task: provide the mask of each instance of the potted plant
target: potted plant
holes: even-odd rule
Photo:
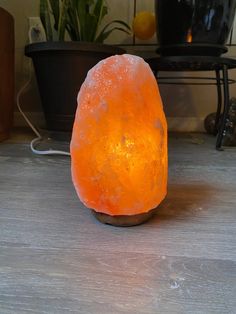
[[[42,104],[45,116],[47,126],[48,130],[69,131],[72,129],[77,103],[76,98],[81,85],[86,77],[87,73],[96,63],[105,58],[115,54],[122,54],[126,51],[118,47],[104,44],[104,40],[115,30],[117,30],[129,33],[130,27],[124,22],[119,20],[115,20],[107,24],[101,30],[101,23],[108,12],[108,8],[104,0],[40,0],[40,16],[46,35],[47,41],[43,42],[30,44],[25,47],[25,55],[32,58],[35,70]]]
[[[162,55],[219,55],[227,51],[227,48],[224,46],[227,40],[232,27],[236,8],[236,0],[166,0],[155,0],[156,7],[157,27],[157,34],[160,47],[159,50]]]

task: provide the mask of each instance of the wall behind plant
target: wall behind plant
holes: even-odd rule
[[[216,92],[214,86],[173,86],[161,85],[160,89],[164,105],[164,109],[168,117],[170,127],[179,130],[201,130],[203,125],[203,120],[208,113],[215,111],[216,101]],[[24,47],[28,40],[28,17],[33,16],[38,16],[39,0],[0,0],[0,6],[4,8],[14,16],[15,22],[16,82],[16,93],[28,78],[30,70],[29,69],[30,60],[24,56]],[[106,17],[106,22],[116,19],[122,19],[131,23],[133,15],[133,0],[107,0],[109,8],[109,16]],[[22,105],[25,111],[35,113],[31,116],[39,120],[42,118],[41,110],[41,106],[36,81],[34,76],[32,82],[25,94],[21,98]],[[136,40],[137,43],[144,44],[144,46],[126,47],[130,53],[138,54],[142,56],[149,53],[154,55],[155,47],[145,46],[147,42]],[[116,32],[108,39],[107,43],[112,44],[132,44],[132,36],[128,37],[124,34]],[[141,0],[137,0],[137,11],[147,10],[154,11],[154,0],[149,0],[145,1]],[[15,124],[19,124],[23,121],[16,112]],[[236,87],[231,85],[231,94],[236,96]],[[228,55],[236,56],[235,49],[231,48]],[[230,72],[231,77],[236,78],[236,70]],[[156,43],[155,36],[147,43]],[[204,73],[205,77],[211,75],[210,73]]]

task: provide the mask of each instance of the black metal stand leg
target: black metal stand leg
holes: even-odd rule
[[[220,71],[218,70],[216,70],[216,75],[217,91],[217,99],[218,103],[217,104],[217,108],[215,122],[214,131],[214,135],[216,135],[218,131],[218,129],[220,117],[222,105],[222,93],[221,88]]]
[[[230,104],[229,97],[230,97],[229,95],[228,76],[228,69],[226,65],[224,65],[223,68],[223,81],[224,99],[224,104],[222,120],[220,126],[217,138],[216,145],[216,149],[218,150],[222,150],[221,146],[225,131],[226,123],[229,111]]]

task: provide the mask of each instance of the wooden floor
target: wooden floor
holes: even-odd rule
[[[155,217],[144,225],[127,228],[113,227],[99,223],[79,201],[72,186],[70,174],[70,160],[66,157],[43,157],[31,154],[28,144],[11,141],[0,144],[0,314],[43,313],[157,313],[220,313],[236,313],[236,148],[228,148],[223,152],[219,152],[214,149],[215,137],[196,135],[172,136],[169,141],[169,180],[168,197],[161,205]]]

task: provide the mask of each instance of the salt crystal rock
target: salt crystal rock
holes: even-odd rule
[[[90,70],[80,90],[78,97],[78,105],[73,130],[71,145],[72,177],[75,188],[80,199],[85,205],[99,213],[104,213],[112,216],[121,215],[135,215],[148,212],[159,205],[166,195],[167,189],[167,126],[158,87],[154,75],[146,62],[141,57],[126,54],[109,57],[100,62]]]

